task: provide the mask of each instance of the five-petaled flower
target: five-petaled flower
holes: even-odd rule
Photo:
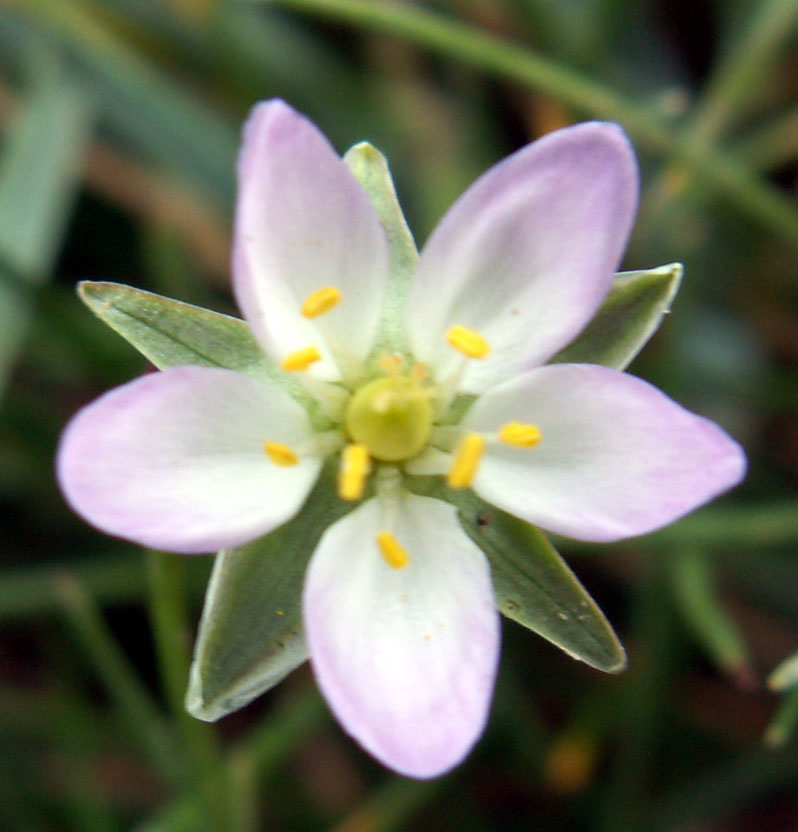
[[[486,501],[541,528],[586,541],[610,541],[658,529],[740,480],[745,461],[739,447],[715,425],[684,410],[652,386],[620,371],[588,364],[544,364],[584,329],[608,293],[633,221],[639,179],[633,153],[619,126],[592,122],[555,132],[515,153],[481,177],[450,209],[423,249],[406,302],[399,311],[388,302],[390,269],[387,237],[363,189],[317,128],[280,101],[259,104],[247,124],[240,161],[233,266],[234,287],[239,306],[264,352],[318,400],[330,424],[316,431],[305,408],[283,388],[229,370],[184,366],[145,376],[106,394],[77,415],[65,432],[58,457],[59,480],[72,506],[97,527],[148,546],[189,554],[233,547],[268,533],[299,513],[328,455],[340,456],[339,494],[353,509],[325,531],[307,569],[303,601],[305,633],[317,682],[341,724],[373,755],[399,772],[418,777],[439,775],[460,761],[483,730],[494,684],[501,631],[486,557],[460,527],[453,504],[408,492],[407,475],[445,476],[451,489],[471,488]],[[465,394],[474,398],[461,419],[453,420],[450,405]],[[398,342],[382,336],[385,331],[402,332]]]

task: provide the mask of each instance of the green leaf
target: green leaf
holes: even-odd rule
[[[22,342],[29,319],[34,290],[49,278],[64,234],[70,206],[78,187],[80,169],[91,135],[93,108],[90,100],[71,78],[54,55],[44,48],[35,51],[39,63],[31,92],[22,102],[18,114],[11,120],[0,158],[0,388]]]
[[[326,424],[317,404],[291,376],[279,370],[260,348],[248,325],[242,320],[121,284],[105,282],[82,282],[78,289],[79,296],[100,319],[124,338],[159,369],[188,365],[226,368],[259,378],[286,388],[318,421],[319,426]]]
[[[338,498],[335,489],[335,465],[329,463],[299,515],[264,538],[218,555],[207,591],[186,697],[186,707],[193,716],[211,722],[243,706],[276,684],[307,658],[301,619],[301,595],[306,566],[324,530],[351,509],[351,505]]]
[[[679,287],[683,271],[682,264],[675,263],[650,270],[619,273],[608,296],[596,315],[579,337],[551,360],[552,362],[587,363],[598,364],[621,370],[625,369],[655,332],[668,312]]]
[[[536,528],[484,502],[471,491],[454,492],[446,488],[446,499],[457,507],[461,524],[468,535],[486,554],[490,560],[497,605],[503,614],[551,642],[573,657],[603,671],[615,673],[623,670],[627,664],[624,649],[602,612],[545,536]],[[445,487],[431,478],[411,478],[411,489],[433,496],[442,496]]]
[[[724,607],[718,595],[713,566],[708,552],[703,548],[689,545],[678,548],[674,553],[670,562],[676,598],[685,621],[696,639],[719,669],[737,680],[742,687],[749,687],[755,683],[752,658],[738,626]]]
[[[376,346],[377,350],[389,349],[409,353],[401,314],[418,259],[418,252],[399,203],[387,161],[379,151],[367,142],[362,142],[350,148],[344,156],[344,160],[364,189],[383,227],[388,242],[390,263],[390,276],[382,320]]]

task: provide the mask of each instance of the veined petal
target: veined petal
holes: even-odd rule
[[[481,734],[487,718],[499,653],[500,631],[487,559],[460,528],[454,507],[435,499],[406,495],[395,517],[394,534],[411,559],[405,568],[390,567],[379,551],[375,537],[384,527],[380,501],[372,499],[327,529],[308,568],[303,600],[303,615],[313,669],[322,692],[345,729],[384,764],[407,776],[423,778],[439,775],[460,762]]]
[[[80,411],[68,426],[62,438],[57,461],[58,478],[69,503],[79,514],[102,530],[148,546],[183,553],[200,553],[231,547],[261,536],[292,517],[300,508],[319,473],[321,459],[303,455],[296,465],[285,467],[274,464],[264,451],[264,441],[276,441],[295,448],[312,434],[306,414],[284,391],[230,370],[186,366],[148,375],[115,389]]]
[[[239,191],[235,222],[233,264],[234,286],[239,306],[265,350],[277,360],[312,345],[318,348],[323,358],[309,369],[310,374],[333,381],[341,376],[341,364],[349,356],[363,360],[372,346],[379,321],[388,274],[387,241],[375,213],[355,177],[316,127],[280,100],[258,104],[246,124],[239,164]],[[341,291],[341,299],[335,308],[315,318],[304,318],[300,311],[304,301],[313,293],[329,286]]]
[[[495,431],[511,420],[533,423],[540,429],[541,439],[534,448],[519,448],[491,442],[472,486],[483,499],[540,527],[569,537],[592,541],[610,541],[646,533],[667,524],[735,485],[744,475],[745,459],[741,448],[716,425],[685,410],[647,382],[611,369],[592,365],[560,364],[535,369],[482,395],[463,421],[468,430]]]
[[[546,360],[573,339],[590,320],[610,288],[615,271],[624,250],[636,209],[638,174],[632,150],[622,130],[615,124],[593,122],[557,131],[524,148],[488,171],[449,210],[424,247],[406,309],[406,322],[415,357],[435,368],[438,378],[452,371],[461,358],[445,343],[444,335],[450,326],[460,324],[485,336],[493,351],[483,360],[471,362],[461,385],[463,392],[478,393]]]

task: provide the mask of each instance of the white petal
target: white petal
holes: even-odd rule
[[[438,378],[452,372],[460,358],[443,338],[450,326],[457,324],[479,331],[493,348],[486,360],[471,361],[460,389],[466,392],[480,392],[544,361],[570,342],[593,316],[610,287],[629,234],[636,208],[638,175],[633,153],[623,132],[617,125],[593,122],[557,131],[526,147],[488,171],[452,207],[424,246],[405,315],[415,357],[435,368]]]
[[[283,468],[271,462],[262,448],[265,441],[281,442],[295,448],[312,433],[304,410],[283,391],[236,372],[221,369],[182,367],[148,375],[105,394],[76,415],[63,434],[57,461],[59,481],[70,504],[79,514],[102,530],[156,548],[185,553],[205,552],[231,547],[259,537],[292,517],[300,508],[317,477],[322,462],[316,457],[301,457],[298,465]]]
[[[714,424],[685,410],[650,384],[616,370],[592,365],[560,364],[535,369],[484,394],[467,414],[463,427],[488,433],[511,421],[537,424],[543,437],[538,445],[528,449],[490,443],[473,483],[474,490],[487,501],[534,524],[569,537],[594,541],[609,541],[646,533],[669,523],[736,484],[743,476],[746,461],[740,447]]]
[[[328,703],[347,731],[385,765],[408,776],[423,778],[439,775],[460,762],[478,738],[486,722],[499,654],[500,631],[487,559],[459,527],[454,508],[438,500],[410,495],[404,497],[396,519],[395,536],[412,558],[403,570],[387,565],[376,545],[376,534],[384,528],[379,500],[372,499],[328,529],[314,554],[307,574],[303,602],[305,628],[314,672]]]
[[[239,165],[239,189],[234,236],[234,286],[240,308],[265,350],[280,362],[289,353],[315,345],[325,359],[311,367],[311,374],[331,381],[340,377],[340,364],[348,354],[362,360],[372,347],[381,312],[388,272],[387,242],[379,221],[360,185],[317,127],[279,100],[258,104],[247,122]],[[311,293],[325,287],[337,287],[343,295],[339,305],[318,318],[308,319],[300,314],[301,304]]]

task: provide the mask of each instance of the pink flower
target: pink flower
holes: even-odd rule
[[[330,706],[347,731],[384,764],[415,778],[439,775],[459,762],[478,738],[487,718],[499,654],[500,630],[487,558],[461,528],[452,504],[408,492],[406,474],[445,475],[451,488],[470,487],[493,505],[553,532],[588,541],[610,541],[658,529],[737,483],[744,473],[742,450],[715,425],[683,409],[647,383],[611,368],[584,364],[544,364],[586,327],[609,291],[635,215],[638,176],[632,149],[616,124],[589,123],[558,131],[524,148],[486,173],[450,209],[423,249],[406,299],[397,296],[385,232],[358,181],[314,126],[279,100],[259,104],[247,124],[240,161],[233,269],[238,304],[263,349],[320,408],[311,412],[287,390],[232,371],[188,366],[151,374],[112,391],[80,412],[65,431],[58,458],[59,482],[74,509],[102,530],[153,547],[190,554],[233,547],[270,532],[299,512],[328,455],[341,454],[340,498],[352,501],[354,509],[324,532],[306,574],[303,604],[306,639],[315,675]]]

